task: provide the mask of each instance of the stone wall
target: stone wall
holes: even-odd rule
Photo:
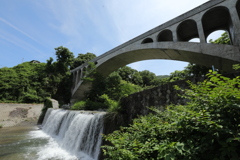
[[[170,83],[163,85],[150,89],[130,95],[121,99],[122,114],[126,119],[126,123],[130,125],[133,119],[138,117],[138,115],[146,115],[152,111],[148,108],[153,106],[158,108],[163,111],[166,105],[175,104],[182,104],[182,105],[186,104],[187,100],[180,97],[179,94],[182,95],[181,91],[178,91],[174,89],[174,85],[178,85],[180,88],[185,89],[189,88],[189,84],[185,81],[190,81],[193,83],[202,82],[205,78],[203,77],[199,77],[195,78],[192,78],[187,80],[183,80]],[[234,72],[236,73],[230,73],[224,74],[222,75],[226,77],[233,78],[239,76],[240,76],[240,72]]]
[[[166,105],[175,104],[186,104],[187,100],[180,97],[179,94],[182,95],[181,91],[177,91],[174,87],[176,85],[183,89],[189,88],[189,86],[185,80],[181,81],[178,81],[159,86],[154,88],[142,91],[128,96],[121,99],[122,113],[128,119],[126,123],[131,123],[132,119],[136,118],[139,115],[146,115],[152,111],[148,108],[153,106],[158,108],[163,111]],[[191,79],[192,83],[196,83],[203,80],[203,78],[199,78],[197,79]]]

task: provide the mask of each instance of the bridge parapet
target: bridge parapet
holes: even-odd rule
[[[240,62],[240,5],[240,0],[211,0],[171,20],[148,31],[130,40],[91,60],[91,62],[95,63],[98,71],[103,74],[106,75],[119,68],[133,62],[150,59],[168,59],[177,60],[195,63],[208,66],[211,65],[215,65],[223,69],[229,70],[230,66],[235,63]],[[73,86],[72,93],[73,99],[75,99],[82,96],[79,90],[84,93],[84,89],[81,88],[83,82],[84,72],[88,66],[88,62],[70,71],[73,73]],[[207,44],[206,40],[209,35],[216,30],[224,30],[228,32],[231,40],[231,45],[227,45],[223,46],[221,45]],[[198,43],[188,42],[194,38],[199,38],[200,42]],[[85,86],[85,90],[88,90]]]

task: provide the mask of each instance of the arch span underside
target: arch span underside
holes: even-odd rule
[[[238,53],[239,48],[231,45],[207,44],[196,43],[186,42],[159,42],[154,44],[145,44],[140,46],[136,46],[136,49],[125,49],[124,52],[116,53],[111,55],[111,57],[105,59],[105,61],[101,63],[97,67],[97,71],[106,76],[119,68],[127,65],[131,63],[145,60],[158,59],[174,60],[188,62],[202,65],[211,67],[213,64],[217,69],[228,71],[232,71],[232,65],[238,63],[240,60],[240,54],[237,59],[235,53]]]

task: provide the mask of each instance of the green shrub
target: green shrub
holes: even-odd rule
[[[93,110],[106,109],[107,107],[104,103],[100,102],[96,102],[88,100],[84,101],[80,101],[75,103],[71,108],[73,110]]]
[[[239,77],[231,79],[222,76],[215,72],[211,72],[207,75],[209,79],[199,84],[190,84],[191,89],[182,90],[184,94],[184,97],[189,99],[189,103],[184,106],[180,105],[172,106],[168,106],[164,112],[153,109],[156,113],[141,117],[134,120],[133,124],[129,127],[125,127],[108,135],[104,136],[105,140],[110,141],[112,145],[106,145],[102,147],[104,152],[108,157],[105,159],[118,160],[122,159],[127,160],[133,160],[144,159],[148,160],[163,159],[180,159],[187,160],[191,159],[198,160],[222,160],[229,159],[236,160],[240,159],[240,154],[239,150],[240,146],[240,94],[239,89],[240,85],[240,81]]]
[[[118,112],[120,108],[119,103],[119,102],[113,100],[108,97],[109,96],[105,94],[99,97],[102,99],[103,99],[105,106],[107,106],[109,112]]]
[[[73,110],[84,110],[86,107],[86,101],[81,101],[74,103],[74,105],[70,108]]]
[[[89,110],[97,110],[102,109],[100,110],[104,109],[107,109],[107,107],[104,103],[100,102],[96,102],[88,100],[86,102],[86,109]]]

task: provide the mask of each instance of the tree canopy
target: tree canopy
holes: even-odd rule
[[[14,67],[10,68],[5,67],[0,69],[0,101],[3,102],[31,103],[42,103],[46,97],[54,98],[58,100],[60,104],[69,103],[71,94],[72,77],[70,71],[70,69],[74,67],[74,65],[80,65],[85,62],[97,56],[91,53],[81,54],[75,59],[72,52],[66,47],[61,46],[56,48],[55,47],[56,62],[51,56],[46,63],[39,63],[25,62]]]

